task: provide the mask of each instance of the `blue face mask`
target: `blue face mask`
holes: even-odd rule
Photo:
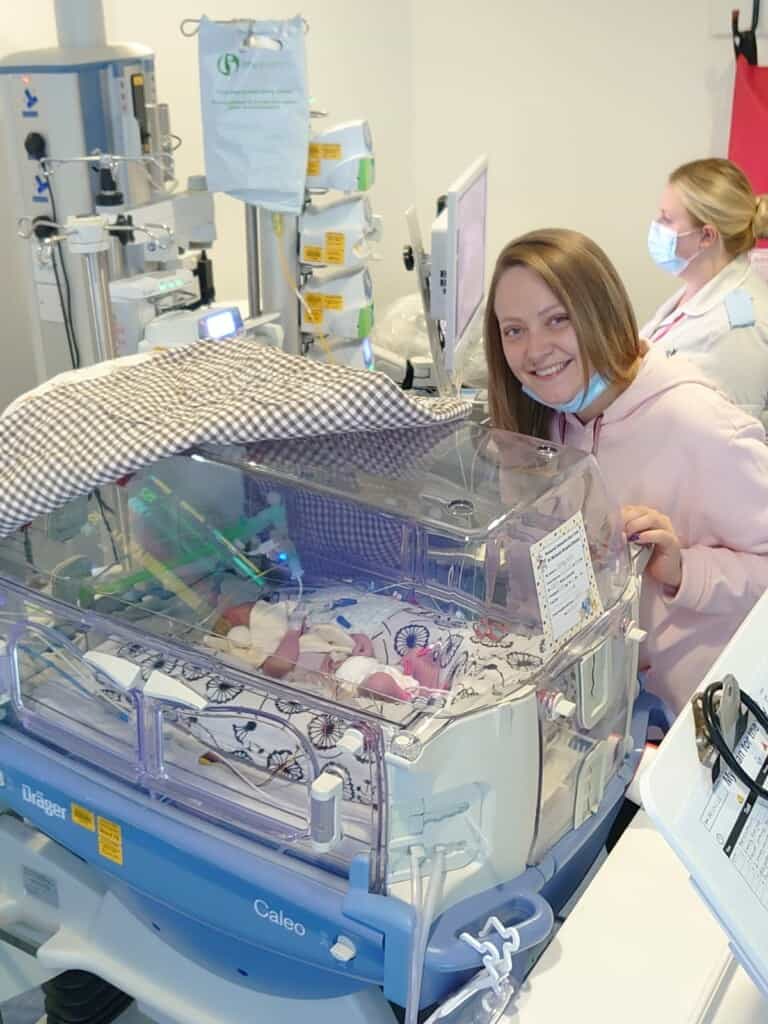
[[[586,388],[580,389],[572,399],[564,403],[554,404],[546,402],[531,390],[524,386],[522,388],[523,392],[529,397],[535,401],[559,412],[568,413],[577,413],[584,408],[588,407],[607,390],[609,383],[599,374],[594,372]]]
[[[676,251],[679,238],[695,233],[700,229],[679,233],[668,226],[654,220],[650,226],[648,236],[648,251],[653,261],[662,269],[676,276],[682,273],[699,253],[689,259],[678,256]]]

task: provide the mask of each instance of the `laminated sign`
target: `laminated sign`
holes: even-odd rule
[[[218,22],[202,17],[199,32],[199,64],[206,175],[209,191],[226,193],[244,201],[279,213],[300,214],[304,199],[309,141],[309,104],[306,73],[304,21],[299,17],[286,21]]]

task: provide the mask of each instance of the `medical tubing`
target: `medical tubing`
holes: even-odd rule
[[[436,848],[434,852],[432,870],[430,874],[425,906],[417,908],[417,918],[410,961],[407,1001],[404,1024],[418,1024],[418,1018],[423,974],[431,924],[434,917],[445,872],[445,851],[441,848]]]
[[[423,897],[422,888],[422,879],[420,866],[420,862],[424,855],[424,851],[422,847],[415,846],[410,848],[411,890],[411,900],[412,904],[417,911],[420,912]]]

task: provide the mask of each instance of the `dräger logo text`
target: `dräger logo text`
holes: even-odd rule
[[[22,784],[22,797],[23,801],[33,805],[43,812],[46,816],[58,818],[65,821],[67,817],[67,811],[65,807],[46,797],[42,791],[38,790],[33,790],[28,784]]]
[[[254,902],[254,909],[257,915],[275,925],[295,934],[300,937],[306,936],[306,929],[304,925],[285,915],[282,910],[274,910],[264,899],[256,899]]]

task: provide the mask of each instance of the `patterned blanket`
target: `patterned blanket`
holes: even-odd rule
[[[0,538],[96,487],[114,482],[144,466],[204,443],[229,444],[422,426],[465,418],[470,405],[457,399],[425,399],[409,395],[382,374],[311,361],[244,339],[227,342],[206,342],[157,353],[143,363],[122,366],[99,378],[73,379],[16,403],[0,419]]]

